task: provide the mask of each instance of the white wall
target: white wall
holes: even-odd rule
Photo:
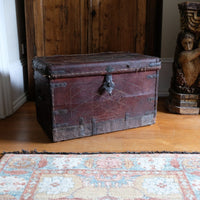
[[[9,111],[5,112],[0,117],[2,118],[7,116],[16,111],[26,100],[26,96],[24,90],[24,83],[23,68],[22,64],[20,60],[19,53],[18,31],[17,26],[16,9],[15,0],[0,0],[1,2],[0,7],[1,5],[0,11],[1,9],[1,16],[0,20],[1,20],[0,26],[1,24],[0,30],[1,28],[0,36],[3,40],[0,45],[3,52],[3,54],[1,58],[1,63],[4,63],[0,66],[0,70],[1,74],[3,80],[4,77],[2,73],[3,69],[4,70],[4,74],[6,73],[7,80],[5,80],[10,82],[10,84],[7,84],[7,87],[1,88],[1,92],[0,101],[4,107],[6,107],[6,103],[11,104],[11,108],[9,108]],[[10,90],[10,97],[12,97],[8,100],[11,102],[6,102],[4,96],[6,92],[6,90]],[[0,108],[1,110],[4,108]]]
[[[10,12],[6,12],[6,22],[7,26],[6,28],[7,32],[8,44],[8,48],[13,50],[9,52],[9,58],[10,68],[9,66],[11,84],[12,88],[12,97],[13,107],[14,111],[20,107],[26,100],[26,96],[24,92],[24,82],[23,67],[21,62],[20,59],[18,36],[17,20],[16,15],[16,7],[15,0],[4,0],[5,4],[5,10],[9,11]]]
[[[172,66],[174,58],[174,54],[176,46],[176,42],[177,36],[181,29],[180,28],[180,16],[178,6],[179,3],[186,2],[183,0],[163,0],[163,7],[162,28],[162,36],[161,51],[162,69],[160,70],[159,91],[159,96],[168,96],[168,90],[170,86],[170,82],[172,74]],[[200,2],[200,0],[196,0],[196,2]],[[191,0],[186,0],[189,1],[193,1]]]

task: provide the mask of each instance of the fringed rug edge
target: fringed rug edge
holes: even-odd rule
[[[3,155],[8,154],[60,154],[67,155],[71,154],[78,155],[84,155],[101,154],[200,154],[200,152],[196,152],[178,151],[145,151],[135,152],[131,151],[119,152],[54,152],[42,151],[32,150],[30,151],[24,150],[20,151],[16,151],[8,152],[2,151],[4,152],[0,153],[0,159]]]

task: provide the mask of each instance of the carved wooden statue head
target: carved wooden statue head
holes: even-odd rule
[[[188,51],[192,50],[194,46],[195,38],[193,34],[185,32],[185,33],[182,34],[180,40],[181,40],[181,44],[184,50]]]

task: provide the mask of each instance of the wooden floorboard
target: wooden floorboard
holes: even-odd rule
[[[165,106],[165,99],[161,98],[158,103],[158,110],[156,122],[154,125],[127,130],[106,134],[84,138],[65,141],[56,143],[52,143],[37,122],[35,106],[34,102],[27,102],[13,115],[3,120],[0,120],[0,153],[5,152],[20,151],[24,150],[29,151],[36,150],[39,152],[43,151],[54,152],[124,152],[128,151],[132,152],[151,151],[168,151],[172,152],[176,151],[183,152],[200,152],[200,115],[182,115],[172,114],[168,112]]]

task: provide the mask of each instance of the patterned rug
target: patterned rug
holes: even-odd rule
[[[39,200],[47,199],[52,200],[67,200],[71,199],[78,200],[134,200],[177,200],[181,199],[188,200],[193,200],[200,199],[200,154],[147,154],[143,154],[71,154],[67,155],[53,154],[8,154],[4,155],[0,162],[0,199],[7,200],[15,199],[26,200],[34,199]]]

